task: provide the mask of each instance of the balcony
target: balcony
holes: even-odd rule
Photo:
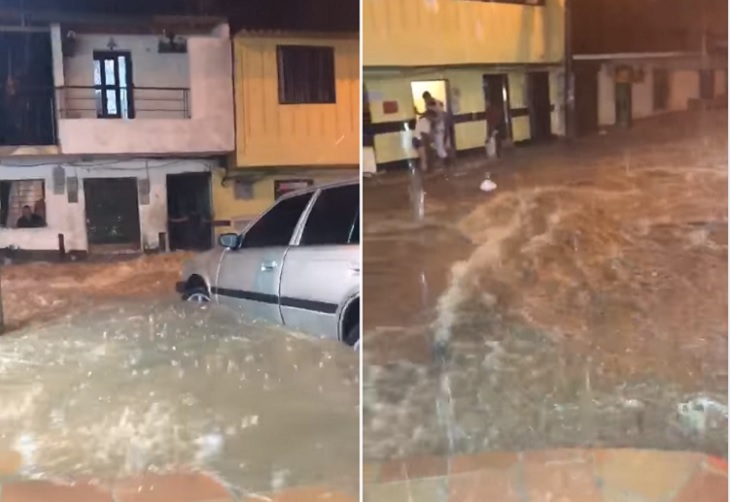
[[[57,143],[57,126],[55,113],[54,92],[52,88],[33,88],[14,91],[3,90],[0,94],[3,98],[0,102],[0,154],[7,155],[18,155],[48,153],[54,153],[58,152]]]
[[[199,85],[194,89],[179,87],[152,87],[104,88],[100,86],[64,86],[56,88],[55,99],[57,106],[57,134],[61,153],[75,155],[112,155],[209,154],[226,153],[233,150],[232,107],[222,105],[232,99],[224,85],[221,89],[208,89],[206,85]]]
[[[106,89],[101,86],[65,86],[56,90],[57,100],[59,104],[59,118],[64,119],[191,119],[189,95],[191,91],[187,88],[139,87]]]

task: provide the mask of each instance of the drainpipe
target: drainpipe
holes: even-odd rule
[[[572,0],[564,0],[564,70],[565,74],[564,81],[564,104],[565,114],[564,114],[566,138],[570,140],[575,138],[575,110],[574,87],[573,62],[572,39]]]

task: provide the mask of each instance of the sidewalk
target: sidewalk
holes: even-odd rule
[[[727,464],[725,460],[693,453],[626,449],[606,449],[602,450],[558,450],[512,453],[488,453],[447,457],[423,457],[377,464],[366,464],[363,475],[365,502],[728,502]]]

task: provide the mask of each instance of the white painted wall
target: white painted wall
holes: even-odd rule
[[[599,126],[605,126],[614,125],[616,121],[615,98],[615,84],[613,70],[610,65],[604,64],[599,72],[598,79],[598,122]]]
[[[690,70],[676,70],[670,73],[670,79],[669,106],[670,110],[675,111],[684,110],[688,109],[688,103],[690,99],[699,98],[700,94],[700,79],[698,70],[692,69]]]
[[[698,68],[682,68],[682,63],[668,61],[664,63],[642,63],[645,77],[643,82],[636,82],[632,84],[632,114],[634,119],[646,118],[670,111],[680,111],[688,109],[689,99],[699,98],[700,82]],[[616,121],[614,68],[619,63],[613,62],[603,64],[598,76],[598,114],[599,126],[607,126],[614,125]],[[668,106],[666,110],[654,110],[653,95],[653,72],[654,68],[667,68],[669,72],[669,93]],[[716,80],[724,83],[725,70],[715,70]]]
[[[156,249],[159,245],[159,232],[167,232],[167,201],[166,178],[168,174],[209,171],[215,166],[209,161],[194,159],[160,159],[148,160],[140,159],[112,162],[102,160],[86,163],[65,164],[61,159],[46,159],[42,164],[37,158],[23,166],[19,160],[13,159],[13,166],[8,161],[0,165],[0,180],[15,180],[40,179],[45,181],[47,227],[34,229],[10,229],[0,228],[0,248],[15,246],[28,250],[58,250],[58,233],[64,234],[66,251],[82,251],[88,249],[83,182],[83,178],[102,178],[119,177],[150,178],[150,204],[139,206],[142,243],[143,249]],[[53,194],[53,169],[58,165],[63,165],[67,177],[77,176],[79,180],[78,203],[68,203],[67,189],[62,195]]]
[[[231,47],[229,38],[223,36],[226,30],[215,30],[216,35],[188,37],[188,55],[157,54],[157,36],[103,35],[77,35],[79,54],[64,61],[63,82],[56,81],[56,85],[93,85],[93,63],[92,54],[94,50],[108,50],[109,39],[113,37],[118,49],[132,51],[133,78],[135,86],[174,87],[190,87],[189,102],[191,118],[174,117],[162,118],[162,114],[138,114],[137,118],[131,120],[86,118],[59,118],[58,130],[61,152],[65,154],[106,154],[149,155],[170,153],[181,154],[202,154],[227,153],[233,151],[235,145]],[[61,44],[61,31],[51,30],[55,54],[59,53],[55,46]],[[137,108],[148,106],[137,101]]]
[[[158,36],[150,35],[114,35],[80,34],[76,38],[76,48],[74,56],[63,58],[64,85],[72,87],[86,87],[86,89],[66,89],[64,98],[75,118],[96,118],[96,108],[93,90],[87,88],[94,85],[94,72],[93,55],[95,51],[108,51],[110,40],[114,41],[115,51],[127,51],[131,53],[133,83],[135,87],[178,88],[190,88],[189,54],[158,54]],[[176,119],[183,118],[183,94],[178,91],[156,91],[140,89],[135,95],[136,118],[141,119]]]

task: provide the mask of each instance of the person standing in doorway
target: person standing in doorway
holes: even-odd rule
[[[431,138],[433,127],[433,122],[435,119],[435,115],[432,111],[427,109],[425,113],[417,117],[415,127],[413,134],[413,146],[418,155],[420,170],[424,173],[428,171],[428,164],[429,152],[431,144]]]
[[[502,134],[504,119],[501,108],[490,101],[487,101],[486,105],[486,117],[488,129],[488,141],[492,146],[491,150],[495,158],[501,158],[501,150]]]
[[[443,161],[447,160],[448,154],[446,148],[446,136],[447,124],[445,107],[443,102],[433,97],[429,91],[425,91],[422,95],[425,104],[426,110],[432,112],[432,135],[438,157]]]

